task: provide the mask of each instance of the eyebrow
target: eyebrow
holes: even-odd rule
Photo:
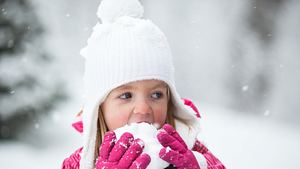
[[[152,88],[152,89],[157,88],[163,87],[167,87],[167,84],[162,82],[162,83],[157,84],[153,87]]]
[[[123,85],[116,88],[116,90],[123,90],[130,89],[134,89],[137,88],[131,85],[126,84],[128,85]],[[159,83],[152,87],[150,88],[152,89],[164,87],[167,87],[167,84],[162,82],[163,83]]]
[[[133,89],[136,88],[130,85],[123,85],[118,87],[117,86],[116,90],[122,90],[129,89]]]

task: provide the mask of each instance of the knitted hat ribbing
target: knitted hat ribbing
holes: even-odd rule
[[[83,134],[84,143],[80,166],[81,169],[93,169],[95,143],[96,139],[98,112],[99,106],[104,100],[109,92],[117,87],[127,83],[140,80],[153,79],[161,80],[168,84],[172,96],[172,100],[174,107],[174,115],[183,119],[190,121],[193,126],[196,119],[193,111],[185,107],[178,94],[175,87],[174,71],[171,52],[166,37],[158,27],[149,20],[141,19],[143,12],[143,8],[138,0],[103,0],[100,5],[97,14],[103,23],[97,23],[93,30],[92,34],[88,40],[87,46],[81,50],[81,54],[85,59],[84,88],[84,96],[85,100],[83,112],[83,123],[84,127]]]

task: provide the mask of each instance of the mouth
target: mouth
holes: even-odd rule
[[[131,124],[138,123],[136,124],[144,123],[151,124],[149,125],[154,124],[148,121],[135,121],[133,122],[128,123],[129,125]]]
[[[144,123],[153,124],[147,121],[139,121],[135,123]]]
[[[150,125],[153,125],[157,130],[161,128],[160,124],[147,121],[138,121],[136,122],[131,122],[126,124],[128,125],[135,124],[139,124],[146,123]]]
[[[130,116],[127,122],[127,124],[137,123],[137,124],[141,123],[145,123],[150,124],[150,125],[154,123],[154,119],[155,118],[146,116],[142,115],[144,116],[140,115],[133,115],[135,116]]]

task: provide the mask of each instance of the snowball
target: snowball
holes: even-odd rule
[[[151,158],[151,162],[147,168],[152,169],[166,168],[168,165],[168,163],[159,158],[159,151],[163,148],[161,144],[158,141],[156,137],[158,131],[154,125],[151,125],[147,123],[132,123],[134,124],[127,125],[116,130],[115,131],[116,137],[119,139],[121,135],[125,132],[129,132],[133,135],[135,139],[138,138],[144,141],[144,145],[145,145],[143,152],[143,153],[147,153]]]
[[[98,8],[97,15],[101,20],[103,23],[110,22],[110,23],[115,21],[118,18],[124,16],[128,16],[136,18],[141,18],[143,15],[144,11],[143,7],[139,1],[140,0],[103,0],[100,4]]]

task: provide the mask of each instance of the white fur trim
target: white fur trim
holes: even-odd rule
[[[205,157],[200,153],[193,151],[192,152],[197,160],[198,163],[200,167],[200,169],[207,169],[207,163]]]
[[[83,132],[84,144],[82,152],[82,154],[80,162],[80,169],[93,169],[94,167],[94,156],[95,148],[96,136],[97,128],[98,110],[98,106],[93,106],[96,104],[92,102],[89,102],[89,104],[87,104],[83,111],[83,113],[87,114],[89,113],[91,115],[87,115],[83,116],[83,125],[84,123]]]
[[[196,128],[190,127],[183,123],[177,120],[175,120],[176,128],[176,130],[184,141],[185,141],[186,144],[189,149],[192,149],[194,145],[197,138],[197,136],[200,131]]]

